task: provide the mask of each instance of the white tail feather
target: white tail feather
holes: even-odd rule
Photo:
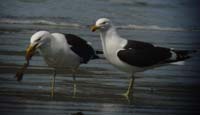
[[[185,63],[185,61],[179,61],[177,62],[172,63],[170,64],[177,65],[184,65]]]

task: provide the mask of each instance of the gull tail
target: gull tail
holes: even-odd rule
[[[96,50],[96,54],[103,54],[103,51],[99,50]]]
[[[103,55],[103,51],[99,50],[97,50],[96,49],[95,54],[92,58],[93,59],[106,59],[102,56],[99,55]]]
[[[184,60],[188,59],[192,57],[192,54],[196,53],[198,51],[194,50],[171,50],[172,55],[170,59],[170,62],[171,60],[172,64],[179,65],[184,65]]]

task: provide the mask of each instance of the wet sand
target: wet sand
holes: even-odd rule
[[[21,65],[2,63],[0,67],[0,80],[1,84],[0,97],[0,108],[1,114],[12,114],[14,113],[18,115],[25,114],[61,114],[65,115],[71,113],[75,113],[80,111],[88,115],[110,115],[108,114],[119,115],[123,114],[128,115],[137,114],[146,115],[163,114],[167,115],[178,114],[182,115],[185,114],[199,114],[199,96],[198,91],[200,87],[198,80],[199,80],[198,76],[192,75],[173,75],[174,72],[179,71],[195,73],[196,72],[185,70],[174,70],[169,67],[165,67],[161,69],[149,71],[144,73],[136,74],[134,97],[131,99],[124,98],[121,94],[125,92],[128,84],[128,75],[120,72],[97,67],[81,67],[77,75],[77,93],[76,97],[73,97],[72,86],[72,76],[70,70],[60,71],[56,78],[56,94],[54,100],[50,96],[50,78],[52,75],[52,69],[45,66],[30,66],[25,74],[22,82],[18,82],[13,78],[15,73],[21,66]],[[107,64],[107,62],[103,60],[91,63],[103,63]],[[164,72],[160,73],[157,72]]]

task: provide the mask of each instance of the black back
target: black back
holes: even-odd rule
[[[91,59],[95,58],[96,56],[94,49],[83,39],[75,35],[71,34],[64,34],[67,41],[67,43],[71,45],[71,50],[76,53],[76,54],[82,58],[81,63],[86,63]]]
[[[123,48],[126,49],[131,49],[129,48],[136,49],[141,49],[154,47],[152,44],[144,42],[132,40],[128,40],[127,45]]]
[[[170,49],[159,47],[155,47],[151,44],[143,42],[136,41],[130,40],[128,40],[128,44],[125,46],[123,50],[120,50],[117,54],[120,60],[121,60],[131,65],[141,67],[145,67],[152,66],[152,65],[161,63],[165,61],[171,57]]]

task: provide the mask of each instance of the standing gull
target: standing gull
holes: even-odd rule
[[[26,53],[26,57],[28,58],[33,55],[33,54],[37,49],[39,52],[43,57],[48,66],[54,68],[54,74],[51,83],[51,95],[53,98],[54,94],[55,81],[56,71],[58,69],[64,69],[68,68],[72,69],[73,73],[73,95],[75,95],[76,91],[76,82],[75,73],[78,68],[80,64],[85,64],[91,59],[95,59],[99,58],[96,54],[96,52],[86,41],[75,35],[69,34],[54,33],[50,33],[47,31],[39,31],[32,35],[31,39],[30,40],[30,44],[27,49]],[[21,77],[17,79],[21,80]]]
[[[115,28],[110,20],[106,18],[101,18],[96,21],[96,24],[91,27],[91,31],[95,32],[93,31],[99,30],[100,32],[100,36],[102,44],[104,55],[109,62],[116,67],[121,70],[127,72],[131,74],[131,77],[127,92],[126,91],[125,96],[130,97],[133,93],[134,73],[139,72],[145,71],[145,70],[165,65],[171,63],[185,60],[186,59],[190,58],[189,54],[194,52],[196,51],[179,50],[175,50],[167,48],[152,45],[152,44],[139,41],[125,39],[119,36]]]

